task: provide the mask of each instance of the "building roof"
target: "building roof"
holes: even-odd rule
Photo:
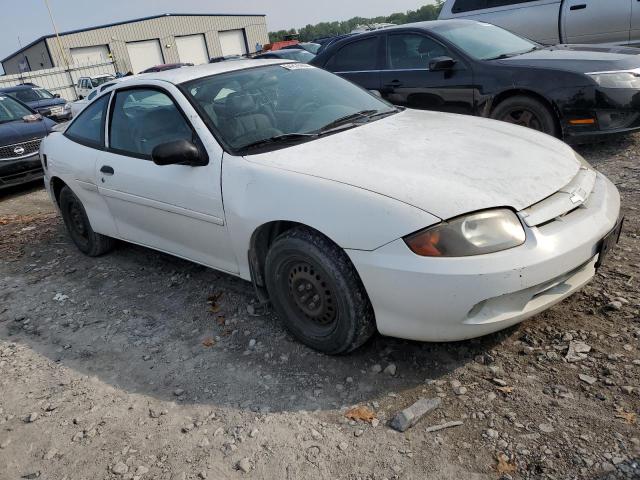
[[[61,36],[89,31],[94,30],[143,21],[166,17],[181,16],[194,16],[198,17],[205,16],[230,17],[237,17],[258,16],[265,17],[265,14],[217,14],[177,13],[164,13],[166,14],[161,14],[106,24],[78,29],[61,32],[58,33]],[[55,34],[49,34],[38,38],[11,54],[1,60],[0,62],[4,62],[26,50],[36,44],[49,38],[55,37]]]

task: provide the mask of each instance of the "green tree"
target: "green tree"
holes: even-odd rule
[[[444,2],[441,0],[436,0],[435,4],[425,5],[416,10],[410,10],[406,12],[393,13],[387,16],[383,16],[372,18],[356,17],[343,21],[323,22],[313,25],[307,25],[298,29],[297,31],[300,41],[311,41],[315,39],[345,34],[350,32],[359,25],[378,23],[391,23],[399,25],[408,23],[432,20],[437,19]],[[296,29],[288,29],[269,33],[270,42],[282,41],[288,35],[296,33]]]

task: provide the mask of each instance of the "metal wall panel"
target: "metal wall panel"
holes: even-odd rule
[[[21,72],[19,65],[26,57],[30,70],[33,71],[41,69],[51,68],[53,65],[45,42],[44,40],[33,45],[19,54],[8,59],[2,64],[6,75],[17,74]]]
[[[20,74],[0,76],[0,88],[18,85],[30,82],[46,89],[54,93],[58,93],[61,97],[71,101],[76,100],[77,96],[75,86],[79,78],[83,76],[94,76],[102,74],[115,74],[115,69],[113,63],[107,62],[88,66],[76,67],[68,69],[65,67],[59,67]]]
[[[222,56],[218,32],[228,30],[244,29],[250,54],[255,52],[256,44],[262,45],[268,43],[266,18],[262,16],[198,16],[172,15],[129,23],[62,35],[61,39],[67,60],[71,63],[70,48],[107,44],[112,54],[116,70],[122,72],[132,71],[132,69],[126,46],[128,42],[156,39],[160,40],[165,63],[175,63],[180,61],[175,42],[175,36],[198,34],[204,34],[210,57]],[[55,38],[49,38],[45,40],[49,47],[54,65],[65,66],[65,61]]]

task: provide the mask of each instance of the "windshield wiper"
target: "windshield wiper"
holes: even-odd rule
[[[534,46],[529,50],[521,52],[517,52],[505,54],[497,55],[499,56],[483,59],[486,61],[497,60],[509,58],[521,55],[535,51],[540,49],[540,47],[536,46]]]
[[[351,123],[359,119],[368,119],[380,112],[377,110],[363,110],[339,118],[329,123],[317,130],[318,133],[322,133],[345,124]]]
[[[284,134],[256,141],[248,144],[239,148],[240,151],[249,150],[262,147],[268,145],[293,142],[301,140],[310,139],[315,138],[319,136],[318,134],[308,133],[291,133],[287,134]]]

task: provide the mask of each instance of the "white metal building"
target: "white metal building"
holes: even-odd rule
[[[263,44],[268,43],[268,34],[265,15],[197,14],[165,14],[60,33],[59,39],[54,35],[44,36],[34,41],[1,61],[6,75],[72,65],[88,65],[113,61],[116,71],[137,73],[151,66],[167,63],[204,63],[215,57],[251,53],[260,49]]]

